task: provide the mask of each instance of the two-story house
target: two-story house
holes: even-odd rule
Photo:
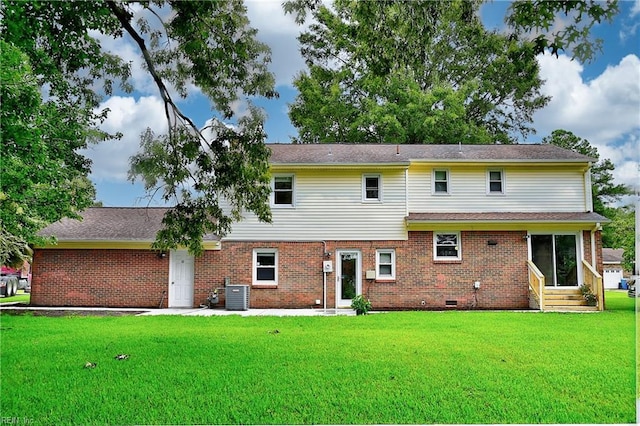
[[[60,244],[35,250],[32,300],[34,304],[133,306],[199,306],[211,290],[230,283],[248,285],[251,308],[348,307],[356,294],[365,294],[376,309],[603,309],[601,245],[600,227],[607,219],[592,212],[590,167],[594,159],[551,145],[420,145],[272,144],[270,161],[272,178],[272,223],[262,223],[249,213],[223,239],[210,239],[205,254],[195,259],[184,251],[173,251],[164,258],[149,250],[164,209],[88,209],[83,222],[64,220],[44,229],[43,235],[56,235]],[[600,300],[597,308],[586,307],[578,286],[587,283]],[[136,239],[125,235],[133,226],[137,230]]]

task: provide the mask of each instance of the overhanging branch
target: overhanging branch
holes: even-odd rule
[[[130,23],[131,15],[113,1],[107,0],[106,4],[138,46],[144,58],[148,70],[160,92],[160,95],[165,105],[165,115],[168,123],[170,139],[174,129],[177,125],[178,118],[189,126],[200,139],[208,145],[208,143],[195,124],[189,117],[183,114],[172,99],[168,90],[157,70],[146,45],[145,41]]]

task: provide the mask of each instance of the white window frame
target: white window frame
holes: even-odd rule
[[[370,203],[372,202],[379,203],[383,201],[382,192],[382,174],[362,174],[362,201]],[[367,187],[366,183],[368,178],[376,178],[378,183],[378,189],[377,187],[378,195],[376,198],[371,198],[367,197]]]
[[[462,259],[461,240],[461,231],[439,231],[433,233],[433,254],[434,260],[447,260],[454,261]],[[456,246],[457,256],[438,256],[437,249],[438,245],[437,243],[438,239],[438,235],[456,235]]]
[[[432,174],[432,195],[449,195],[451,191],[450,173],[450,169],[440,168],[436,168],[438,169],[433,169]],[[436,174],[439,172],[446,172],[446,187],[447,185],[446,191],[438,191],[436,183],[443,181],[441,180],[436,181]]]
[[[396,262],[395,249],[377,249],[376,252],[376,280],[395,280],[396,274]],[[380,269],[382,265],[391,265],[391,274],[381,274]],[[391,263],[381,263],[381,254],[391,254]]]
[[[487,195],[505,195],[505,174],[503,169],[488,169],[486,175],[486,186],[487,184],[486,190]],[[499,182],[491,179],[491,173],[496,173],[496,172],[500,173],[500,181],[501,191],[491,191],[491,182]]]
[[[296,190],[296,183],[295,174],[273,174],[271,181],[271,190],[270,203],[271,207],[276,208],[292,208],[295,206]],[[275,199],[276,188],[275,187],[276,178],[291,178],[291,204],[276,204]]]
[[[254,248],[253,251],[252,274],[252,284],[255,286],[278,286],[278,266],[279,262],[278,255],[278,250],[274,248]],[[274,280],[258,280],[258,267],[262,265],[258,265],[258,254],[274,254]]]

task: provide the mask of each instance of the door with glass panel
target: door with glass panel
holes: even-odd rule
[[[336,307],[350,307],[352,300],[356,295],[361,294],[361,260],[359,251],[337,251],[337,258],[336,283]]]
[[[545,285],[558,287],[565,286],[578,286],[579,278],[579,271],[578,240],[576,234],[535,234],[531,236],[531,246],[532,260],[545,277]]]

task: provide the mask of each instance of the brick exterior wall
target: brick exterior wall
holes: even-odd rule
[[[35,249],[32,267],[32,283],[31,304],[37,306],[85,306],[108,307],[134,307],[157,308],[168,287],[169,255],[163,259],[158,258],[157,254],[149,250],[129,250],[113,249],[109,250],[65,249]],[[166,308],[166,292],[163,303]]]
[[[315,304],[316,300],[323,300],[323,282],[322,261],[329,259],[334,263],[334,272],[327,274],[327,307],[335,307],[336,249],[360,250],[362,258],[363,293],[370,298],[375,309],[445,309],[448,301],[455,301],[458,309],[528,309],[527,250],[526,232],[461,232],[462,260],[457,262],[433,261],[433,236],[431,232],[410,232],[408,241],[326,241],[326,250],[332,253],[330,259],[323,256],[325,248],[321,242],[249,242],[223,241],[223,251],[207,252],[196,261],[196,302],[201,303],[212,288],[223,287],[225,276],[234,284],[252,284],[252,257],[254,248],[277,248],[279,257],[279,280],[277,288],[250,287],[250,304],[251,308],[299,308],[322,307]],[[366,270],[376,270],[376,249],[394,248],[396,255],[396,279],[392,281],[364,280]],[[481,281],[480,289],[474,292],[473,281]],[[498,245],[488,245],[488,240],[495,240]],[[221,306],[224,299],[221,294]]]
[[[596,252],[597,258],[595,264],[592,259],[591,238],[591,231],[583,231],[584,251],[584,259],[595,267],[595,268],[600,275],[603,275],[604,271],[604,267],[602,255],[602,238],[601,231],[596,231],[595,236],[595,240]]]
[[[210,291],[220,288],[220,307],[224,307],[224,282],[227,277],[232,284],[252,284],[253,249],[258,248],[274,248],[278,249],[279,267],[277,287],[250,287],[250,308],[321,308],[323,297],[322,260],[332,260],[335,272],[327,273],[327,307],[335,307],[336,249],[360,250],[362,258],[362,290],[370,298],[374,309],[384,310],[403,309],[448,309],[448,304],[455,303],[456,309],[528,309],[527,256],[526,231],[463,231],[460,238],[462,261],[434,261],[433,256],[433,235],[431,231],[409,232],[409,240],[403,241],[251,242],[223,241],[221,251],[207,251],[194,261],[194,307],[204,304]],[[161,259],[151,250],[119,250],[37,249],[34,254],[31,304],[36,305],[61,306],[93,306],[157,308],[163,299],[162,306],[167,307],[169,256]],[[396,279],[392,281],[365,280],[365,271],[376,268],[376,249],[395,248],[396,260]],[[589,231],[583,233],[584,259],[591,260],[591,240]],[[600,232],[596,234],[597,253],[601,254]],[[600,254],[596,263],[598,271],[602,274],[602,259]],[[477,292],[473,287],[474,281],[481,281]],[[324,257],[325,250],[332,255]]]

